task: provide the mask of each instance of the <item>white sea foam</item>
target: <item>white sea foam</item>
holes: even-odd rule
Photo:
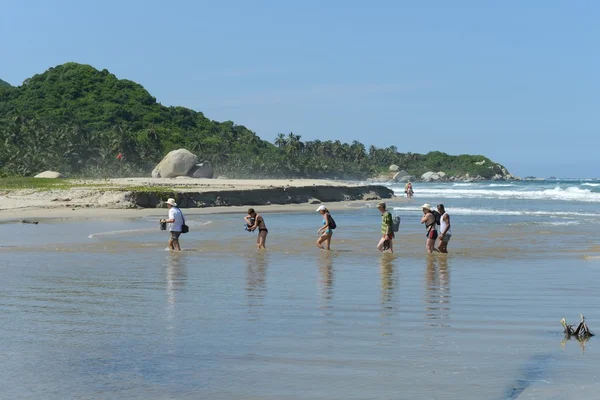
[[[490,187],[513,187],[517,185],[512,184],[497,184],[493,183],[488,186]]]
[[[441,188],[443,187],[431,188],[421,187],[416,190],[418,197],[448,198],[501,199],[547,200],[590,202],[600,202],[600,193],[595,193],[588,189],[582,189],[578,187],[572,187],[562,188],[557,186],[556,188],[541,190],[525,190],[483,189],[469,189]],[[402,192],[395,189],[396,195]]]
[[[94,233],[89,235],[88,238],[92,239],[96,237],[103,236],[114,236],[130,234],[149,233],[153,232],[158,231],[158,227],[151,229],[138,229],[122,230],[118,230],[102,232]]]
[[[599,214],[589,213],[554,211],[546,211],[538,210],[534,211],[524,210],[487,209],[481,208],[452,208],[448,207],[446,210],[450,215],[484,215],[507,216],[536,216],[559,217],[566,218],[589,217],[600,217]],[[422,213],[421,209],[417,207],[394,207],[393,211],[405,211]]]
[[[587,186],[596,187],[600,186],[600,183],[583,183],[582,186]]]
[[[458,187],[466,187],[473,186],[473,183],[455,183],[451,186]]]

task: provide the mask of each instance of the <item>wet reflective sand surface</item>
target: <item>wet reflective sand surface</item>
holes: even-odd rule
[[[597,367],[600,357],[595,337],[583,344],[574,340],[564,342],[559,318],[576,323],[580,312],[586,315],[591,330],[600,331],[600,314],[597,307],[600,278],[600,248],[586,240],[596,227],[543,226],[522,216],[493,225],[474,216],[457,223],[448,255],[424,253],[425,238],[416,213],[404,216],[395,256],[375,252],[380,218],[370,210],[336,213],[338,225],[330,253],[320,252],[313,246],[320,218],[312,214],[265,214],[270,233],[266,252],[254,250],[255,235],[242,230],[241,216],[217,215],[189,218],[192,233],[182,236],[182,254],[166,252],[166,237],[153,218],[126,220],[45,221],[36,226],[0,223],[2,287],[0,295],[0,380],[5,398],[266,399],[499,399],[600,398]]]

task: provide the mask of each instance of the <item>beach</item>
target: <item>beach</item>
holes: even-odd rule
[[[181,236],[182,253],[165,251],[167,234],[159,230],[158,219],[166,217],[166,209],[39,208],[1,211],[0,232],[4,275],[0,332],[3,337],[1,379],[7,397],[168,399],[390,399],[419,397],[453,399],[542,399],[578,396],[600,398],[595,367],[600,360],[594,337],[585,342],[565,340],[559,320],[564,317],[573,325],[583,312],[591,329],[599,331],[600,315],[595,306],[600,278],[600,247],[593,239],[600,217],[595,214],[598,181],[549,183],[477,184],[416,184],[413,202],[400,197],[386,200],[391,210],[403,217],[393,256],[375,251],[382,221],[374,200],[326,203],[337,223],[330,252],[319,251],[315,245],[321,221],[314,204],[259,206],[269,230],[266,252],[255,249],[256,234],[242,229],[246,206],[183,209],[191,233]],[[425,230],[419,223],[423,203],[444,203],[451,216],[453,234],[448,254],[425,255]],[[40,219],[37,225],[19,223],[20,219]],[[402,187],[389,187],[399,195]]]
[[[175,197],[183,208],[198,208],[228,206],[317,203],[362,200],[374,200],[394,197],[393,191],[381,185],[358,184],[339,181],[308,179],[293,179],[247,180],[178,178],[174,179],[134,178],[87,180],[68,180],[56,182],[56,187],[13,189],[0,189],[0,214],[4,210],[24,209],[87,208],[102,208],[106,209],[125,208],[150,208],[163,207],[168,197]]]

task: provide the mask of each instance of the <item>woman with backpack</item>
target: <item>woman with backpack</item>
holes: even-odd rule
[[[336,225],[328,210],[325,206],[321,205],[315,210],[320,213],[323,217],[322,226],[317,232],[320,236],[316,243],[317,247],[322,250],[331,250],[330,247],[333,231],[336,227]],[[322,247],[324,242],[326,247]]]
[[[437,227],[436,221],[436,217],[432,210],[430,205],[426,203],[421,207],[424,215],[421,220],[421,224],[425,224],[426,232],[426,249],[427,253],[433,253],[434,251],[438,251],[434,248],[435,242],[438,237]]]

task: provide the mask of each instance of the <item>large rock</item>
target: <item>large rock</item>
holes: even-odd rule
[[[177,149],[179,150],[174,150],[168,153],[152,172],[152,178],[173,178],[179,176],[189,176],[189,172],[198,164],[198,157],[186,149]]]
[[[393,175],[393,180],[396,181],[397,181],[403,177],[409,175],[406,171],[402,170]]]
[[[65,177],[64,175],[59,172],[53,171],[45,171],[36,175],[35,174],[35,178],[55,178],[53,179],[59,178],[64,179]]]
[[[397,172],[400,169],[398,165],[393,164],[391,166],[390,164],[389,171],[393,172]]]
[[[416,177],[411,175],[405,175],[396,179],[396,182],[400,183],[404,183],[410,181],[412,181],[411,182],[416,180]]]
[[[189,171],[189,176],[196,178],[207,178],[212,179],[214,176],[214,171],[212,166],[210,162],[206,161],[205,162],[197,164]]]
[[[434,172],[430,171],[425,173],[421,176],[421,180],[426,182],[439,181],[445,180],[446,175],[443,171],[438,172]]]

